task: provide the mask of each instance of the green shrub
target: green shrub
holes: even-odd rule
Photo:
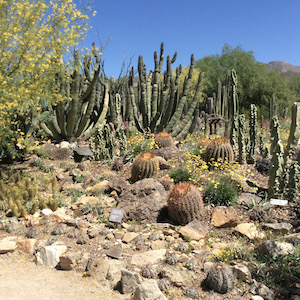
[[[175,169],[171,171],[170,170],[169,177],[173,179],[174,184],[176,184],[180,182],[184,182],[191,181],[191,176],[190,172],[186,169],[181,169]]]
[[[203,198],[205,203],[206,202],[212,204],[216,206],[225,206],[236,205],[238,196],[236,188],[230,181],[226,181],[223,179],[218,183],[216,183],[208,185],[205,189],[203,193]]]

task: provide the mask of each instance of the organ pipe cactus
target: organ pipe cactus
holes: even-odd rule
[[[175,76],[172,76],[171,65],[176,59],[176,52],[172,59],[167,56],[167,68],[164,74],[163,80],[160,84],[159,77],[162,69],[164,46],[162,42],[159,59],[156,51],[154,54],[154,59],[155,69],[147,74],[146,67],[143,61],[143,57],[139,55],[138,65],[139,81],[137,98],[135,93],[133,81],[133,69],[129,83],[129,91],[133,112],[134,119],[137,129],[141,132],[149,131],[154,132],[160,132],[165,131],[175,136],[181,133],[183,137],[196,126],[193,118],[197,118],[195,111],[199,102],[201,87],[201,73],[199,76],[195,94],[191,102],[188,105],[187,97],[194,68],[194,58],[192,54],[189,72],[184,82],[182,94],[179,93],[180,76],[183,68],[180,65],[175,71]],[[185,117],[180,123],[179,121],[182,116],[183,110],[187,104],[187,109]]]
[[[74,138],[78,138],[84,135],[89,138],[94,131],[94,126],[98,125],[104,122],[108,107],[108,84],[100,80],[99,76],[100,70],[100,56],[97,54],[95,45],[93,43],[92,51],[95,61],[92,71],[90,71],[92,63],[91,57],[86,56],[84,60],[84,74],[80,74],[80,64],[78,51],[74,50],[74,68],[72,74],[65,73],[62,66],[61,71],[57,76],[57,80],[58,90],[64,100],[52,106],[48,104],[48,111],[53,116],[46,122],[41,122],[41,126],[45,132],[58,141],[63,140],[70,140]],[[97,106],[98,101],[98,108],[102,102],[102,112],[98,111],[96,120],[92,123],[91,117],[94,110]]]

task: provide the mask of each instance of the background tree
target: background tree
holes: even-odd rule
[[[27,138],[31,135],[35,117],[40,108],[40,98],[46,99],[51,102],[59,101],[60,99],[57,93],[53,93],[53,89],[56,71],[62,56],[72,47],[76,46],[79,40],[83,38],[87,28],[88,15],[78,10],[72,0],[37,1],[33,0],[0,0],[0,158],[8,156],[14,157],[21,154],[21,150],[26,148]]]
[[[195,65],[198,68],[204,73],[205,84],[204,89],[204,93],[209,97],[213,95],[213,93],[217,93],[218,83],[219,80],[223,85],[225,82],[227,72],[233,69],[237,72],[238,79],[239,105],[241,109],[249,109],[251,103],[264,107],[260,110],[267,116],[269,116],[269,104],[272,97],[274,94],[279,108],[292,105],[292,104],[295,99],[292,94],[286,79],[283,74],[276,70],[268,71],[265,64],[257,62],[252,51],[245,51],[239,46],[233,49],[230,45],[225,44],[220,55],[216,54],[217,55],[208,56],[198,60]]]

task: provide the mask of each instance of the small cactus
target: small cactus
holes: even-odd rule
[[[156,156],[153,154],[149,152],[141,152],[135,159],[132,164],[131,173],[131,179],[134,183],[135,182],[142,179],[147,178],[155,177],[157,175],[159,167],[159,162]]]
[[[205,280],[205,281],[209,288],[219,293],[224,294],[228,292],[233,289],[234,285],[234,278],[233,274],[232,269],[225,264],[221,262],[214,264],[209,271]]]
[[[195,271],[198,267],[198,263],[197,261],[193,259],[190,259],[186,261],[185,267],[189,270]]]
[[[173,139],[170,134],[169,134],[165,132],[161,132],[157,134],[154,140],[158,148],[169,147],[174,147],[174,144]]]
[[[166,253],[165,262],[168,264],[172,265],[176,265],[178,261],[178,257],[176,253],[172,252],[168,252]]]
[[[159,289],[162,291],[168,291],[170,289],[171,285],[170,281],[166,278],[163,278],[159,280],[158,285]]]
[[[185,289],[183,293],[186,297],[194,299],[198,299],[200,298],[200,294],[199,290],[193,287],[189,287]]]
[[[168,211],[169,217],[176,223],[183,225],[187,224],[193,220],[193,219],[200,218],[204,209],[204,205],[203,203],[202,196],[198,188],[192,184],[187,182],[181,182],[173,186],[168,195],[167,201]]]
[[[212,161],[217,161],[219,160],[226,161],[230,162],[234,160],[234,155],[232,147],[229,140],[221,138],[217,138],[213,140],[208,144],[208,145],[205,152],[205,161],[208,163]]]
[[[179,243],[176,248],[176,250],[181,252],[184,253],[188,252],[190,248],[188,244],[186,243]]]
[[[204,148],[204,150],[211,141],[210,139],[204,138],[205,139],[200,139],[198,142],[198,146],[201,150],[202,149]]]
[[[119,171],[123,170],[124,165],[122,160],[121,159],[117,159],[113,161],[111,168],[111,170],[115,171]]]
[[[142,268],[142,276],[145,278],[149,278],[147,279],[154,278],[155,278],[157,274],[156,270],[153,266],[147,265]]]

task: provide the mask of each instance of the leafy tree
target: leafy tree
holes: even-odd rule
[[[50,1],[44,0],[0,0],[0,157],[10,156],[14,158],[20,154],[20,150],[26,150],[27,138],[32,134],[32,123],[40,108],[39,100],[43,98],[50,102],[59,101],[59,96],[55,97],[51,88],[54,84],[56,71],[62,55],[72,47],[76,46],[79,40],[83,38],[87,28],[88,15],[77,9],[73,0],[54,0]]]
[[[290,80],[289,85],[292,92],[295,97],[296,101],[300,101],[300,74],[293,76]]]
[[[225,43],[221,55],[215,55],[204,57],[196,62],[196,67],[201,69],[203,71],[206,84],[204,91],[207,96],[212,96],[213,93],[217,93],[217,88],[218,80],[225,84],[226,75],[231,69],[235,69],[238,77],[238,88],[240,107],[246,109],[248,109],[251,103],[263,106],[265,114],[268,115],[269,104],[270,100],[274,94],[278,104],[283,107],[292,103],[294,98],[284,76],[277,70],[268,71],[265,64],[257,62],[252,51],[245,52],[240,46],[233,48]]]

